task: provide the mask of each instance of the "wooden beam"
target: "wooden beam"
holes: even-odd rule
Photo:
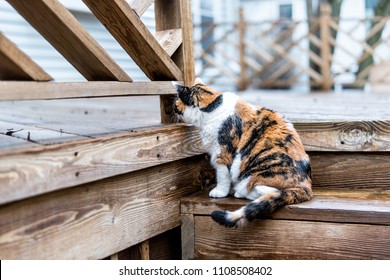
[[[0,80],[26,80],[45,81],[49,81],[54,79],[48,74],[27,55],[8,39],[5,35],[0,32]]]
[[[70,12],[61,4],[56,0],[34,0],[30,1],[18,0],[7,0],[27,21],[75,67],[87,80],[131,81],[131,79],[111,58],[104,50],[87,32]]]
[[[180,29],[169,29],[171,30],[157,31],[154,36],[169,56],[172,56],[182,43],[182,30]]]
[[[150,127],[143,129],[104,136],[98,138],[82,140],[47,146],[31,147],[25,151],[22,149],[18,150],[14,149],[1,151],[0,172],[0,205],[9,202],[53,191],[70,187],[97,180],[162,164],[204,153],[197,130],[195,128],[184,125],[167,125],[158,127]]]
[[[124,49],[133,59],[141,69],[152,81],[175,80],[182,80],[182,73],[172,60],[145,26],[138,16],[125,0],[83,0],[93,13],[103,24]]]
[[[129,3],[132,9],[136,12],[139,17],[141,17],[145,12],[151,5],[154,1],[155,0],[130,0]]]
[[[199,180],[205,161],[202,156],[186,159],[99,181],[25,200],[5,205],[0,207],[0,259],[101,259],[137,244],[180,225],[180,199],[200,189],[201,184]]]
[[[156,31],[162,31],[172,29],[182,29],[183,43],[178,49],[172,58],[183,74],[183,80],[185,85],[192,85],[195,79],[194,55],[193,46],[193,29],[192,24],[191,1],[185,0],[157,0],[155,3]]]
[[[155,8],[156,30],[157,32],[171,29],[182,29],[183,42],[182,44],[173,55],[172,58],[183,74],[183,81],[185,85],[192,85],[195,79],[194,55],[193,46],[191,3],[191,1],[183,0],[159,0],[155,2]],[[162,123],[171,123],[175,122],[174,112],[173,109],[174,97],[164,96],[160,96],[160,100],[161,106],[160,110]]]
[[[34,82],[24,82],[0,81],[0,100],[25,100],[48,99],[59,99],[76,98],[97,97],[120,96],[135,96],[158,95],[167,95],[177,94],[171,82],[134,82],[130,83],[120,82],[99,81],[93,82],[50,82],[46,83]]]

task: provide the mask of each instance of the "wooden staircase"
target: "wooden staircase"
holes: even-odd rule
[[[225,228],[212,221],[210,213],[215,210],[234,210],[248,203],[248,201],[231,197],[220,199],[210,199],[206,190],[181,200],[182,222],[183,259],[390,259],[390,141],[390,123],[380,117],[375,120],[368,120],[373,112],[366,108],[360,116],[361,120],[344,116],[344,120],[324,120],[324,116],[318,116],[317,120],[304,117],[294,122],[295,126],[300,134],[312,160],[313,174],[313,184],[315,196],[310,202],[287,206],[278,211],[269,220],[257,220],[242,228],[230,229]],[[318,107],[326,108],[326,102],[311,109],[307,101],[305,115],[315,111],[319,113],[325,112]],[[277,106],[278,97],[271,97],[272,101],[266,99],[262,102]],[[340,110],[339,114],[333,113],[328,118],[344,115],[346,110]],[[285,103],[292,102],[293,98],[284,96]],[[334,108],[339,105],[335,97]],[[350,101],[344,100],[345,104],[353,102],[353,97]],[[357,103],[364,104],[363,98]],[[376,109],[381,110],[380,104]]]

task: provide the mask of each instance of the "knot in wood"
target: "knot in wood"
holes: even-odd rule
[[[373,144],[373,131],[369,124],[364,122],[354,122],[352,123],[348,123],[344,124],[340,131],[339,135],[339,140],[342,145],[352,146],[356,148],[358,145],[362,149],[366,149],[370,148]]]

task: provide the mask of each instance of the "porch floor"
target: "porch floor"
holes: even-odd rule
[[[18,152],[24,152],[39,145],[45,146],[84,139],[93,138],[141,129],[161,128],[158,97],[117,97],[115,98],[80,99],[32,101],[6,101],[0,102],[0,155]],[[240,93],[241,97],[255,104],[260,105],[277,111],[284,115],[295,124],[304,123],[352,122],[357,121],[390,121],[390,94],[340,93],[316,93],[306,94],[252,91]],[[384,129],[390,129],[386,125]]]

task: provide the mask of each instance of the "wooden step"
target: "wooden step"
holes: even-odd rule
[[[359,190],[345,189],[329,189],[323,188],[315,190],[315,196],[311,201],[295,205],[286,206],[273,214],[272,219],[255,221],[242,228],[232,229],[225,228],[212,221],[210,215],[213,210],[234,210],[250,202],[249,201],[230,197],[221,199],[210,199],[205,191],[181,200],[181,206],[183,225],[183,258],[198,259],[386,259],[390,258],[390,245],[388,241],[390,237],[390,190],[363,189]]]

